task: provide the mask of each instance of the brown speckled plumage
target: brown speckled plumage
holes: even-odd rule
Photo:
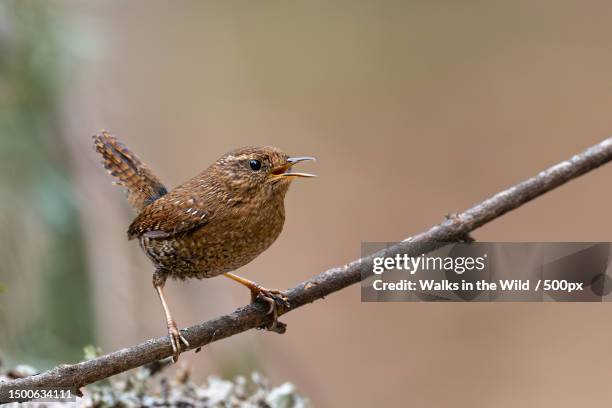
[[[291,172],[291,165],[308,158],[293,159],[275,147],[244,147],[225,154],[200,174],[169,192],[147,166],[113,136],[104,131],[94,137],[94,148],[102,155],[105,168],[128,190],[128,200],[139,213],[128,229],[128,239],[138,239],[143,250],[155,265],[153,281],[164,307],[176,357],[180,351],[180,342],[189,345],[180,335],[166,305],[162,290],[167,277],[182,279],[191,278],[208,278],[223,274],[249,287],[254,297],[261,296],[274,307],[274,300],[279,301],[278,291],[269,291],[252,282],[229,273],[250,262],[271,245],[280,234],[285,220],[284,197],[294,176],[310,176],[306,174]],[[253,161],[258,162],[261,167],[254,171]]]
[[[144,208],[128,229],[128,237],[139,239],[142,247],[161,273],[165,273],[174,278],[207,278],[235,270],[248,263],[272,244],[281,232],[285,218],[284,199],[291,179],[281,178],[270,181],[261,178],[265,173],[252,171],[248,166],[248,161],[255,157],[274,168],[286,162],[288,156],[273,147],[255,148],[248,147],[236,150],[225,155],[199,175]]]

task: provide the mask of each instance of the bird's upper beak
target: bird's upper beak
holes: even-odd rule
[[[315,175],[307,173],[293,172],[291,167],[296,164],[303,161],[313,161],[316,159],[313,157],[290,157],[285,164],[273,168],[271,174],[275,176],[282,177],[316,177]]]

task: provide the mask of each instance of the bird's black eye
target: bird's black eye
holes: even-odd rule
[[[256,171],[260,170],[262,165],[260,161],[255,159],[251,160],[250,159],[249,164],[250,168],[254,171]]]

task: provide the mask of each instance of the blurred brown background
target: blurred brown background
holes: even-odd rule
[[[461,210],[609,136],[612,128],[612,3],[606,2],[520,1],[465,1],[301,1],[295,2],[101,1],[5,2],[0,9],[0,202],[0,255],[0,348],[6,363],[26,362],[43,367],[80,356],[82,346],[91,342],[109,351],[166,333],[162,312],[151,284],[152,267],[135,242],[127,242],[125,232],[133,215],[121,192],[99,166],[89,136],[103,127],[119,136],[172,187],[191,177],[226,151],[242,145],[272,144],[296,155],[315,155],[319,160],[307,168],[321,177],[295,182],[286,200],[287,222],[279,241],[240,273],[267,286],[283,288],[358,257],[362,241],[398,241],[441,221],[445,214]],[[497,407],[609,404],[612,397],[612,358],[606,352],[612,338],[612,310],[605,304],[361,304],[357,285],[282,318],[290,325],[286,335],[253,331],[211,345],[198,354],[184,354],[196,376],[245,374],[258,369],[277,383],[288,380],[320,407],[354,406]],[[473,233],[475,239],[497,241],[611,241],[610,222],[612,167],[605,167],[549,194]],[[168,297],[180,326],[188,326],[230,311],[248,300],[247,291],[225,279],[168,283]]]

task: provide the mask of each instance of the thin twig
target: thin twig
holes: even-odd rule
[[[449,216],[441,223],[422,233],[409,238],[385,250],[384,254],[389,257],[402,252],[414,257],[439,246],[441,242],[449,242],[466,239],[473,230],[549,191],[612,160],[612,137],[544,171],[533,177],[497,194],[462,213]],[[9,389],[40,388],[68,388],[76,390],[83,386],[139,366],[172,356],[172,350],[168,337],[164,336],[93,359],[76,364],[62,365],[40,374],[0,384],[0,403],[6,397]],[[280,314],[286,313],[358,282],[371,274],[373,257],[382,255],[378,253],[326,271],[286,291],[291,307],[280,310]],[[232,313],[182,330],[192,349],[200,348],[205,345],[269,323],[269,318],[266,314],[267,307],[259,304],[252,304],[239,308]]]

